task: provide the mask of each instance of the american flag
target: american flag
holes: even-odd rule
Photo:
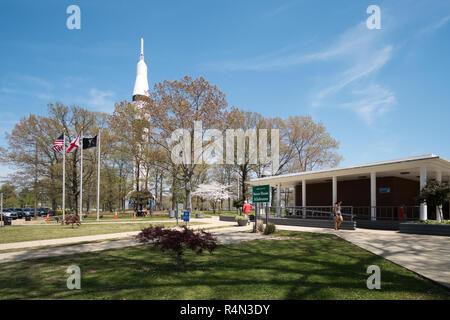
[[[56,139],[52,147],[52,151],[53,150],[56,152],[61,152],[63,150],[64,142],[64,134],[61,134],[59,138],[58,136],[58,139]]]

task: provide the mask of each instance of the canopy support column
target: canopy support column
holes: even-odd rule
[[[420,193],[425,186],[426,186],[427,180],[427,170],[425,167],[421,167],[420,170]],[[427,220],[427,206],[426,202],[422,202],[420,205],[420,220],[423,221]]]
[[[376,221],[376,178],[376,174],[377,173],[374,172],[370,173],[370,180],[371,200],[371,219],[372,221]]]
[[[337,178],[338,177],[334,176],[332,178],[332,207],[338,201],[337,198]]]
[[[306,180],[302,180],[302,204],[303,218],[306,218]]]

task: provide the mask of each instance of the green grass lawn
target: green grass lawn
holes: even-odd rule
[[[205,254],[200,256],[190,253],[185,255],[185,269],[176,269],[170,255],[159,251],[150,251],[147,245],[77,255],[1,264],[0,273],[0,299],[237,299],[422,299],[450,299],[449,293],[439,286],[421,279],[411,272],[331,235],[304,233],[283,232],[278,234],[292,237],[281,240],[252,241],[220,246],[213,255]],[[81,268],[81,290],[70,290],[66,289],[67,267],[74,264]],[[368,265],[378,265],[381,270],[381,290],[369,290],[366,286]]]
[[[142,223],[136,224],[131,223],[117,224],[84,224],[82,223],[80,227],[76,227],[57,225],[58,224],[43,226],[38,225],[32,226],[9,226],[0,228],[0,243],[10,243],[15,242],[39,240],[63,238],[92,235],[103,234],[117,233],[131,231],[138,231],[151,224]],[[177,226],[175,222],[171,223],[156,223],[159,225],[163,225],[167,227]],[[189,225],[195,225],[200,223],[189,223]],[[179,225],[183,224],[181,221]]]
[[[114,214],[108,213],[107,214],[103,214],[103,218],[97,221],[97,217],[96,214],[90,214],[87,218],[82,218],[82,222],[89,223],[96,222],[94,223],[102,222],[123,221],[152,221],[159,220],[163,221],[166,220],[171,221],[175,221],[175,218],[169,218],[168,214],[163,214],[159,213],[152,216],[142,217],[138,217],[134,220],[132,213],[119,213],[117,221],[114,218]],[[41,218],[38,218],[37,223],[42,224],[49,224],[45,221],[45,217]],[[52,215],[50,223],[57,223]],[[195,214],[200,212],[195,212],[191,214],[191,219],[195,218]],[[204,218],[209,218],[212,216],[206,214]],[[58,217],[61,219],[61,216]]]
[[[91,215],[86,218],[81,219],[85,222],[102,222],[109,221],[107,222],[115,221],[114,216],[109,214],[108,215],[104,215],[103,218],[98,221],[96,215]],[[136,221],[143,221],[162,220],[169,220],[170,218],[166,215],[152,215],[154,216],[140,217],[136,217]],[[133,220],[133,215],[131,214],[119,214],[118,217],[117,221],[126,220]]]
[[[225,215],[237,215],[237,211],[235,210],[227,211],[229,210],[221,210],[223,211],[217,210],[214,214],[213,210],[208,210],[200,211],[202,210],[198,210],[194,212],[194,216],[196,214],[202,214],[214,216]]]
[[[107,222],[116,221],[114,218],[114,214],[109,213],[105,213],[101,219],[97,221],[97,217],[96,214],[89,214],[88,217],[82,219],[83,222]],[[136,217],[136,221],[142,221],[163,220],[169,220],[168,214],[161,214],[159,213],[152,216],[142,217]],[[118,213],[118,221],[129,220],[133,220],[133,213]],[[43,224],[47,224],[44,217],[39,219],[37,220]],[[50,221],[51,223],[55,223],[55,216],[51,216]],[[61,215],[58,215],[59,219],[61,219]]]

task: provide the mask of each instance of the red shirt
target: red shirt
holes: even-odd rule
[[[402,218],[403,220],[404,216],[404,209],[403,207],[399,207],[398,210],[399,218]]]
[[[243,210],[245,214],[249,214],[252,208],[253,208],[252,205],[251,205],[247,203],[245,205],[244,203]]]

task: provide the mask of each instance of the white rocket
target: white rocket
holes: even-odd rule
[[[140,100],[136,98],[140,97],[138,96],[143,96],[148,97],[149,95],[149,88],[147,76],[147,66],[144,60],[144,40],[145,39],[141,38],[141,46],[140,59],[138,63],[137,64],[137,72],[135,84],[133,92],[133,101]]]

